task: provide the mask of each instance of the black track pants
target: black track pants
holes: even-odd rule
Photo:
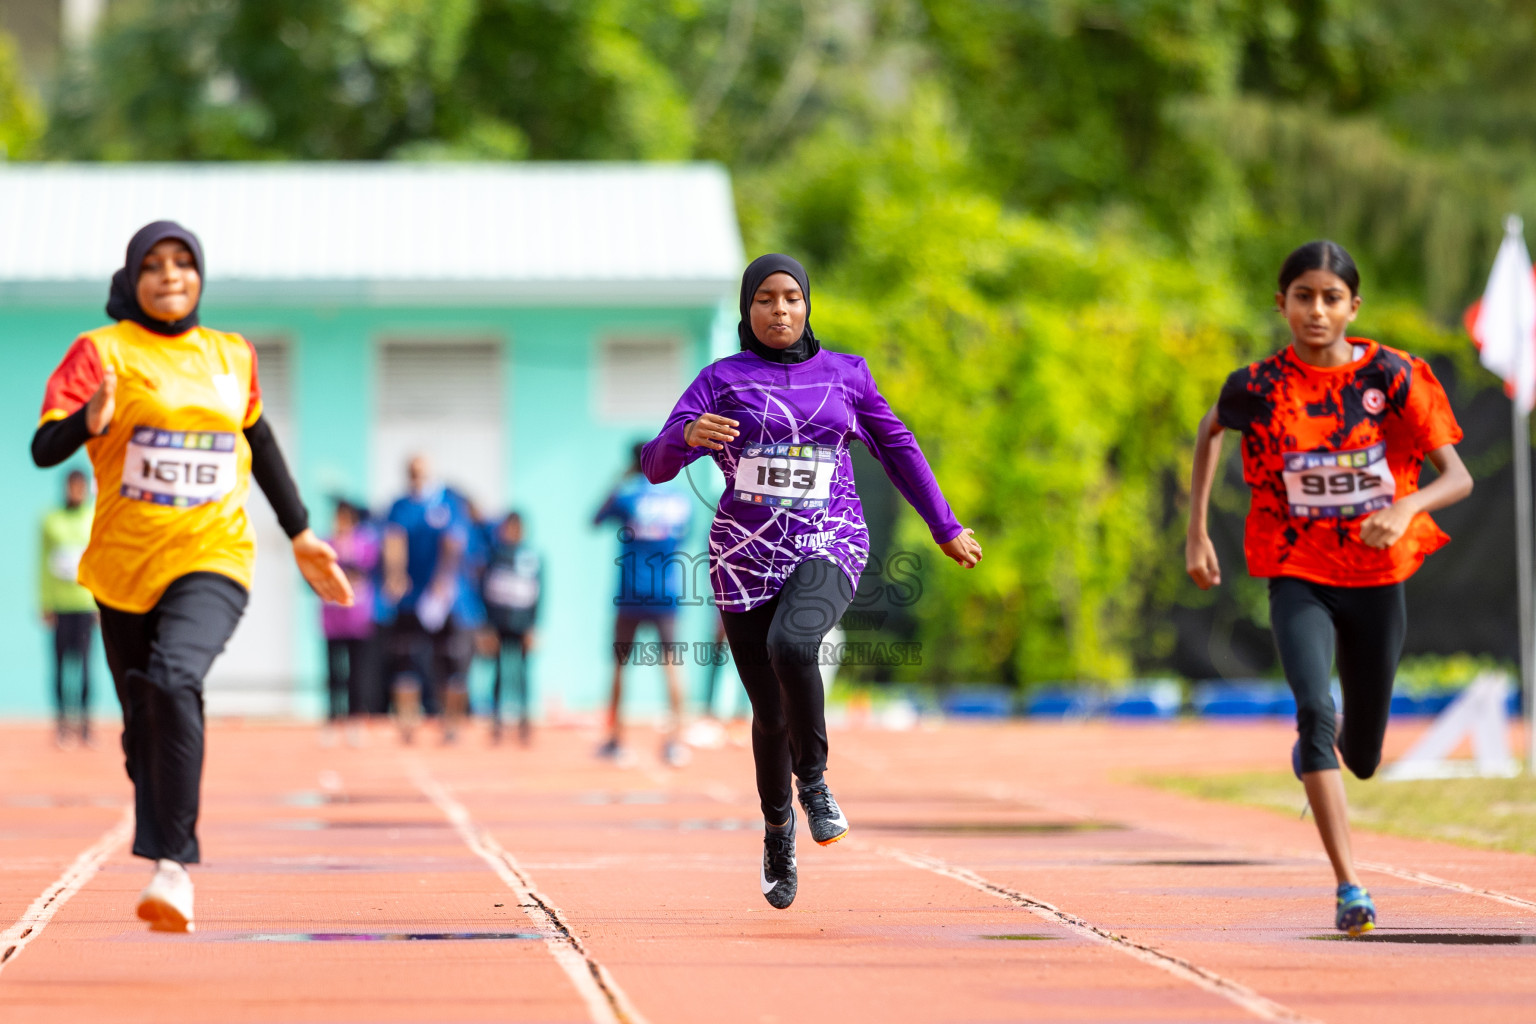
[[[224,575],[198,571],[176,579],[148,613],[137,614],[101,607],[102,640],[124,716],[123,743],[127,772],[135,787],[136,831],[133,854],[152,859],[166,858],[187,864],[200,861],[196,828],[204,750],[203,684],[207,672],[233,633],[249,599],[244,587]]]
[[[1269,580],[1271,624],[1285,675],[1296,698],[1301,767],[1306,772],[1339,768],[1335,752],[1335,708],[1329,689],[1335,653],[1343,700],[1343,733],[1337,737],[1338,750],[1348,768],[1359,778],[1369,778],[1378,768],[1388,719],[1394,678],[1406,631],[1406,605],[1402,584],[1368,587],[1336,587],[1283,576]]]
[[[528,637],[526,633],[513,631],[498,631],[498,644],[495,658],[492,703],[492,722],[499,724],[502,719],[503,687],[507,666],[510,661],[511,690],[516,698],[520,723],[527,724],[530,719],[528,673]]]
[[[77,718],[82,734],[88,729],[90,702],[90,664],[91,642],[97,616],[89,612],[57,612],[55,616],[54,647],[55,659],[55,699],[58,725],[62,730],[73,714]],[[74,694],[70,693],[65,680],[68,663],[72,661],[78,663],[79,685]]]
[[[372,641],[368,638],[348,638],[326,640],[327,654],[329,707],[328,718],[331,722],[372,713],[376,702],[369,691],[372,673],[371,653]]]
[[[764,820],[776,824],[786,821],[791,813],[792,773],[802,787],[820,784],[827,764],[828,747],[824,711],[824,691],[820,669],[822,640],[841,618],[853,596],[849,580],[836,565],[818,559],[798,566],[772,600],[746,612],[721,612],[731,652],[753,708],[752,737],[757,783]]]

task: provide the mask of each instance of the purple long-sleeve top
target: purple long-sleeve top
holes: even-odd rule
[[[797,565],[816,558],[836,563],[856,588],[869,554],[868,534],[856,489],[849,445],[857,437],[878,460],[900,493],[924,519],[936,543],[942,544],[959,535],[962,528],[945,500],[917,441],[881,395],[863,358],[824,349],[800,364],[777,364],[746,351],[718,360],[701,371],[676,404],[659,435],[643,447],[642,470],[653,483],[670,480],[700,455],[711,454],[728,483],[718,502],[709,537],[709,563],[714,596],[723,611],[745,611],[771,600]],[[684,441],[685,425],[707,412],[739,420],[739,436],[719,451]]]

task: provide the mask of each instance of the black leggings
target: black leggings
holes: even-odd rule
[[[55,616],[54,644],[55,662],[55,696],[57,720],[60,729],[64,728],[73,712],[77,716],[82,737],[88,732],[90,711],[90,664],[91,642],[95,627],[96,616],[89,612],[57,612]],[[70,693],[65,682],[67,665],[72,660],[78,664],[79,685],[75,695]],[[77,694],[78,700],[72,699]]]
[[[1344,706],[1343,731],[1337,738],[1338,753],[1352,772],[1361,779],[1372,776],[1379,765],[1390,709],[1392,688],[1406,630],[1406,606],[1402,584],[1367,587],[1336,587],[1288,577],[1271,578],[1269,586],[1271,625],[1285,674],[1296,700],[1302,772],[1336,769],[1340,766],[1335,754],[1335,709],[1329,688],[1335,652]]]
[[[328,719],[333,722],[374,712],[375,701],[371,698],[369,683],[371,678],[371,639],[365,638],[327,639],[328,690],[329,702]]]
[[[498,631],[494,670],[491,720],[498,725],[502,718],[504,672],[508,661],[512,664],[511,678],[519,713],[519,722],[526,726],[530,719],[528,672],[528,636],[527,632]]]
[[[757,785],[764,819],[775,824],[787,821],[791,814],[792,774],[803,788],[820,784],[827,765],[828,747],[824,711],[824,691],[820,669],[822,640],[841,618],[853,597],[849,579],[831,562],[816,560],[798,565],[777,594],[766,603],[746,612],[721,612],[733,658],[753,708],[752,736]]]
[[[150,612],[138,614],[101,606],[102,641],[122,708],[124,721],[123,742],[127,772],[135,787],[136,830],[133,854],[152,859],[168,858],[187,865],[200,861],[196,831],[204,750],[203,680],[216,657],[222,652],[248,603],[246,588],[224,575],[196,571],[173,581]]]

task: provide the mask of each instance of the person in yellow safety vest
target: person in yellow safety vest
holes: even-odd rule
[[[92,745],[90,730],[90,654],[97,618],[94,597],[77,579],[79,564],[90,538],[93,516],[87,477],[80,469],[73,469],[66,477],[64,506],[47,511],[41,522],[38,579],[39,606],[44,622],[54,633],[54,687],[56,718],[56,742],[62,749],[72,744],[72,729],[82,744]],[[77,664],[78,687],[66,687],[66,671],[72,661]]]

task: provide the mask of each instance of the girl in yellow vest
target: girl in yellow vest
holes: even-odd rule
[[[200,243],[188,229],[163,220],[142,228],[129,242],[125,266],[114,274],[106,311],[117,323],[81,334],[50,378],[31,453],[37,466],[58,465],[84,444],[93,465],[98,494],[90,539],[79,565],[79,579],[99,605],[103,645],[122,708],[127,772],[135,787],[136,830],[133,853],[157,861],[156,873],[140,898],[137,914],[158,930],[191,931],[193,924],[193,887],[185,866],[200,861],[196,829],[204,746],[202,680],[230,638],[246,605],[254,566],[255,537],[244,507],[253,475],[288,533],[300,572],[322,599],[346,606],[353,596],[333,550],[310,531],[304,506],[262,410],[255,351],[243,337],[199,326],[203,263]]]

